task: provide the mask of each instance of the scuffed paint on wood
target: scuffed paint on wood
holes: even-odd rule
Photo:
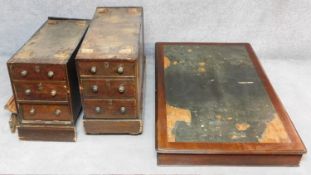
[[[250,126],[248,123],[237,123],[235,126],[238,131],[243,131],[247,130]]]
[[[277,114],[275,114],[273,119],[267,123],[266,124],[266,128],[261,136],[261,137],[259,140],[260,143],[289,143],[290,141],[289,137],[282,123],[282,122]]]
[[[134,60],[138,59],[139,55],[139,42],[140,37],[139,36],[142,31],[142,20],[143,12],[142,8],[138,7],[130,7],[126,8],[118,7],[111,8],[107,7],[98,7],[95,14],[91,25],[81,46],[79,53],[79,58],[88,59],[109,59],[130,60]]]
[[[164,69],[165,69],[170,66],[170,61],[168,57],[166,56],[164,56]]]
[[[52,19],[48,19],[47,23],[42,26],[39,31],[35,33],[31,39],[27,41],[25,45],[8,61],[15,64],[15,62],[22,63],[30,63],[34,62],[34,60],[38,63],[46,63],[57,64],[66,63],[70,59],[71,55],[74,51],[81,40],[89,24],[89,22],[85,20],[72,20]]]
[[[168,141],[171,142],[175,142],[175,134],[174,129],[177,121],[178,122],[184,122],[187,124],[189,124],[191,121],[191,113],[189,110],[185,109],[178,108],[173,106],[171,106],[167,104],[166,107],[167,122],[168,132]]]

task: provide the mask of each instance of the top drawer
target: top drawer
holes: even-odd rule
[[[135,74],[135,62],[111,62],[107,61],[93,62],[79,61],[78,64],[79,69],[79,73],[81,77],[86,76],[133,76],[134,78]]]
[[[65,81],[66,79],[66,73],[65,66],[63,65],[51,64],[53,65],[33,64],[21,64],[15,63],[17,64],[9,64],[9,69],[11,76],[12,80],[52,80]]]

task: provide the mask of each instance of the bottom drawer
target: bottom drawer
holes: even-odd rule
[[[83,108],[84,110],[85,118],[108,118],[112,119],[113,118],[137,118],[136,111],[136,100],[133,99],[129,100],[121,100],[109,99],[107,100],[84,100],[84,104]]]
[[[24,120],[52,120],[65,121],[72,120],[72,116],[70,108],[68,105],[68,104],[37,104],[19,104],[21,111],[22,116]]]

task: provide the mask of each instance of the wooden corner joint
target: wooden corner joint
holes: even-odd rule
[[[137,132],[128,133],[131,135],[137,135],[142,134],[143,130],[143,120],[139,120],[139,130],[138,128]]]

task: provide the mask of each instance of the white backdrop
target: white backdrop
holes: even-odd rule
[[[88,136],[84,134],[81,120],[78,121],[78,139],[76,143],[41,142],[18,141],[17,136],[10,133],[8,123],[9,113],[1,108],[0,113],[0,173],[113,173],[182,174],[276,174],[287,175],[311,173],[311,160],[308,154],[304,156],[300,167],[263,167],[189,166],[157,166],[154,142],[154,43],[158,41],[189,41],[222,42],[247,42],[251,43],[278,94],[291,117],[307,148],[311,147],[311,134],[309,130],[311,121],[311,68],[311,1],[307,0],[203,0],[43,0],[0,0],[0,83],[0,104],[4,105],[6,101],[12,94],[5,63],[8,59],[33,33],[50,16],[80,18],[92,18],[96,6],[143,6],[145,19],[145,37],[147,61],[147,79],[145,108],[146,110],[144,132],[141,136]]]

